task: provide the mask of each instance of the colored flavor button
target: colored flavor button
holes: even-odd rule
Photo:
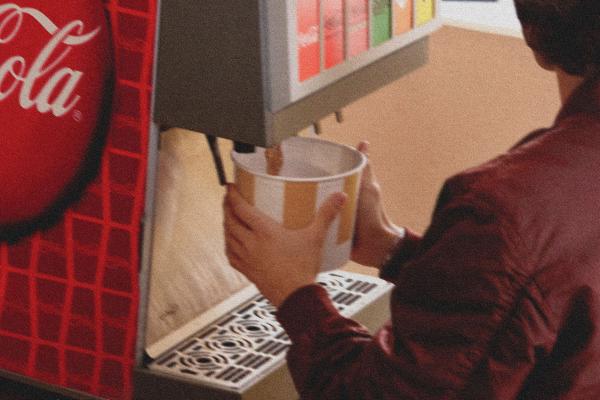
[[[394,16],[394,35],[400,35],[412,29],[413,11],[413,0],[393,0]]]
[[[416,7],[417,7],[416,14],[416,25],[419,26],[424,24],[428,22],[433,19],[434,15],[434,0],[417,0]]]
[[[298,27],[297,38],[299,73],[299,81],[304,81],[319,74],[320,70],[320,21],[319,4],[318,0],[297,0],[297,25]]]
[[[369,0],[347,0],[347,41],[348,57],[355,56],[369,49]]]
[[[325,68],[330,68],[341,63],[344,59],[344,19],[343,0],[322,0],[323,10],[324,36],[324,49],[325,53],[324,57],[325,63]]]
[[[372,32],[372,42],[373,46],[380,45],[391,38],[391,0],[372,0],[372,22],[371,26]]]

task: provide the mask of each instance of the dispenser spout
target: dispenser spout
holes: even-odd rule
[[[319,121],[315,121],[312,126],[314,131],[315,135],[321,135],[322,133],[322,129],[321,122]]]
[[[235,141],[237,142],[234,142],[234,150],[238,153],[254,153],[255,151],[255,146],[250,144],[239,142]]]

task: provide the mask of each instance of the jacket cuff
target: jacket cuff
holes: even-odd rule
[[[300,288],[295,291],[285,300],[276,313],[276,317],[285,330],[293,343],[302,337],[314,337],[325,323],[330,317],[339,316],[338,312],[331,301],[326,290],[318,284],[312,284]]]
[[[393,283],[405,263],[414,256],[418,249],[421,240],[421,236],[406,228],[405,229],[405,236],[394,250],[392,255],[389,259],[380,269],[380,278]]]

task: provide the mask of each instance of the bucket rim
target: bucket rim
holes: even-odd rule
[[[286,140],[290,140],[309,141],[314,143],[318,142],[322,144],[343,149],[359,156],[359,160],[358,165],[347,171],[333,175],[317,177],[308,177],[304,178],[300,177],[288,177],[259,172],[251,171],[236,158],[242,154],[232,149],[230,155],[235,167],[242,169],[253,175],[266,179],[285,182],[306,183],[318,183],[339,180],[356,174],[361,172],[367,164],[368,160],[367,156],[361,152],[350,146],[318,138],[300,137],[296,136],[285,139]]]

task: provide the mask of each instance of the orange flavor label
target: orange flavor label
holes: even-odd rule
[[[394,14],[394,35],[400,35],[412,29],[413,21],[413,0],[393,0]]]

